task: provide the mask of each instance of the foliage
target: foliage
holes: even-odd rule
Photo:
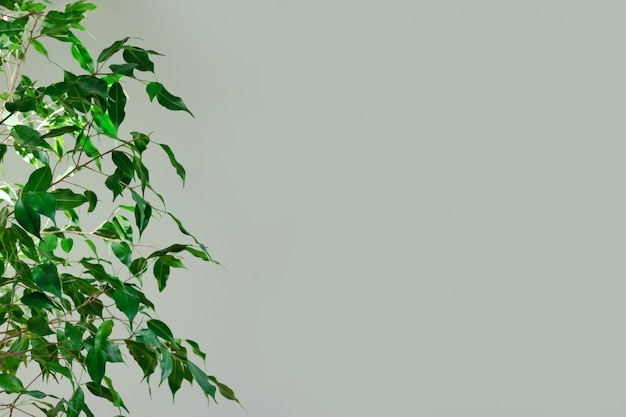
[[[205,354],[194,340],[181,340],[155,314],[155,307],[143,290],[142,277],[152,275],[161,291],[165,290],[172,269],[183,267],[182,253],[216,264],[207,250],[165,206],[164,198],[152,187],[146,156],[148,149],[161,149],[184,184],[186,172],[169,146],[155,141],[148,133],[133,132],[125,138],[119,129],[126,117],[127,96],[123,84],[126,80],[143,83],[149,99],[170,110],[191,113],[182,100],[159,83],[141,78],[155,72],[153,58],[159,53],[133,45],[128,37],[114,42],[94,57],[75,34],[84,30],[81,21],[96,5],[80,0],[55,9],[48,1],[0,0],[0,71],[5,75],[6,90],[0,93],[3,107],[0,111],[0,166],[14,153],[31,166],[29,177],[18,183],[0,182],[0,391],[5,399],[0,407],[8,415],[42,413],[47,417],[93,415],[87,403],[92,396],[106,399],[122,413],[128,411],[109,374],[112,364],[135,361],[149,387],[152,374],[158,374],[158,385],[166,382],[174,398],[184,380],[197,383],[208,399],[215,399],[217,390],[225,398],[237,401],[233,391],[192,361],[189,351],[204,361]],[[26,57],[38,52],[49,59],[46,42],[67,43],[81,73],[63,70],[60,81],[39,86],[22,72]],[[158,249],[138,242],[155,217],[171,221],[191,243],[177,243]],[[96,228],[82,226],[101,210],[103,193],[112,196],[113,210]],[[47,392],[51,381],[65,384],[69,395]],[[26,367],[29,373],[36,369],[36,378],[27,380],[22,376]],[[158,199],[160,205],[153,205],[148,198]],[[94,175],[102,181],[94,184]]]

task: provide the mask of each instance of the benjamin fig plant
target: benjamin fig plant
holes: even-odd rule
[[[49,1],[0,0],[0,69],[6,83],[0,91],[0,165],[3,169],[9,158],[17,156],[28,164],[29,176],[14,182],[0,182],[0,408],[2,415],[94,416],[87,403],[92,396],[106,399],[122,413],[128,411],[111,378],[110,370],[114,363],[136,362],[149,388],[151,375],[157,373],[159,385],[166,382],[173,397],[185,381],[197,383],[209,400],[219,394],[237,402],[233,390],[204,372],[198,361],[206,356],[196,341],[178,338],[165,323],[157,318],[154,305],[142,289],[145,276],[155,279],[159,291],[165,290],[171,269],[183,267],[181,253],[215,263],[204,245],[185,228],[180,220],[166,209],[164,198],[151,185],[146,155],[154,149],[164,152],[184,186],[185,171],[170,147],[141,132],[122,133],[119,128],[125,118],[127,96],[123,88],[126,81],[144,83],[149,101],[155,100],[166,109],[191,113],[182,100],[168,91],[161,83],[143,79],[155,71],[152,57],[159,53],[133,45],[129,37],[114,42],[94,58],[74,32],[83,31],[82,20],[96,5],[80,0],[55,8]],[[155,217],[170,221],[190,243],[177,243],[158,248],[138,242]],[[59,71],[60,80],[41,86],[23,73],[26,59],[36,52],[49,60],[51,72]],[[72,73],[50,57],[45,45],[59,41],[67,44],[80,70]],[[89,221],[97,227],[84,227]]]

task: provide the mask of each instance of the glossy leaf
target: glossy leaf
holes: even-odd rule
[[[56,265],[51,263],[39,264],[32,269],[32,276],[35,283],[41,290],[52,294],[60,298],[62,297],[62,284],[59,278]]]
[[[177,344],[175,340],[171,331],[167,325],[161,321],[156,319],[152,319],[147,321],[147,325],[149,329],[153,331],[156,335],[163,339],[168,341],[176,345]]]
[[[87,198],[85,195],[76,193],[70,189],[63,188],[65,189],[57,189],[49,193],[56,199],[56,210],[65,210],[78,207],[82,205],[87,202]]]
[[[55,215],[57,204],[55,196],[53,194],[43,191],[30,191],[22,194],[21,200],[25,206],[27,206],[35,212],[51,219],[56,225]]]
[[[160,361],[161,372],[161,376],[159,384],[160,385],[166,380],[168,379],[171,374],[173,370],[173,362],[171,354],[167,350],[163,350],[161,353],[159,363]]]
[[[23,296],[20,301],[25,305],[32,307],[50,309],[54,308],[55,306],[54,302],[47,296],[41,292],[33,292]]]
[[[157,82],[150,82],[146,88],[149,96],[151,100],[155,97],[160,104],[167,109],[175,111],[184,111],[188,113],[193,117],[193,113],[188,109],[181,98],[176,96],[172,94],[161,84]]]
[[[123,52],[123,56],[124,60],[128,63],[132,63],[137,64],[136,70],[143,71],[154,72],[154,63],[150,59],[148,52],[141,48],[135,47],[125,47]]]
[[[110,58],[116,53],[123,48],[124,44],[129,40],[129,36],[122,39],[114,42],[108,47],[102,50],[97,59],[97,63],[101,63],[106,61]]]
[[[30,175],[28,180],[22,190],[22,193],[26,193],[32,191],[46,191],[50,186],[52,179],[52,173],[48,165],[46,165],[36,170]]]
[[[170,273],[170,266],[162,263],[158,258],[153,266],[153,273],[157,282],[159,292],[163,291],[166,286]]]
[[[126,97],[124,90],[119,82],[114,82],[110,87],[108,93],[108,105],[109,103],[108,111],[111,121],[117,130],[125,117],[125,113]],[[132,171],[129,175],[133,176]]]
[[[18,378],[14,376],[9,374],[4,373],[0,375],[0,388],[7,393],[16,393],[24,391],[24,387],[22,383]]]

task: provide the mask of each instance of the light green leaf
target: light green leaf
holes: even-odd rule
[[[209,380],[216,384],[218,388],[221,395],[225,398],[240,403],[240,402],[236,397],[234,392],[231,388],[224,384],[220,382],[213,376],[208,376]]]
[[[170,376],[173,370],[173,362],[171,354],[167,350],[163,350],[160,356],[161,378],[159,384],[160,385]]]
[[[186,339],[186,342],[191,346],[194,353],[199,356],[204,360],[206,360],[206,355],[200,348],[199,344],[196,342],[192,340],[188,339]]]
[[[73,239],[71,238],[65,238],[61,240],[61,247],[64,252],[69,253],[71,250],[73,246]]]

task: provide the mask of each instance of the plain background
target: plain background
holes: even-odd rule
[[[250,0],[100,1],[102,7],[88,21],[94,53],[125,35],[142,37],[133,43],[166,55],[155,59],[157,79],[186,102],[196,117],[168,112],[148,101],[141,87],[128,85],[132,106],[125,122],[129,130],[154,131],[153,138],[170,144],[188,171],[185,189],[161,154],[153,152],[153,182],[169,201],[168,208],[202,239],[227,269],[191,261],[171,278],[171,289],[156,296],[159,316],[170,323],[178,336],[195,338],[208,351],[207,369],[234,388],[248,411],[226,401],[208,409],[198,387],[183,389],[173,405],[167,387],[154,388],[151,401],[135,364],[117,366],[115,384],[135,416],[380,417],[620,417],[625,415],[624,254],[625,246],[624,143],[626,5],[621,1],[463,1]],[[151,238],[166,245],[182,238],[166,226]],[[102,403],[102,416],[115,412]]]

